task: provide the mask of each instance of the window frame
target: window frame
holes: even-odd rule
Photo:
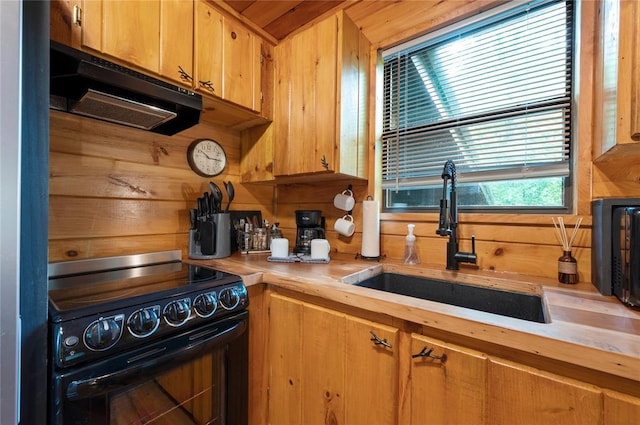
[[[501,206],[493,205],[471,206],[458,204],[458,208],[461,212],[490,213],[541,214],[557,213],[564,214],[571,212],[578,203],[576,185],[577,173],[578,143],[576,130],[578,126],[577,118],[579,114],[576,98],[579,87],[581,23],[580,8],[578,4],[573,4],[572,18],[571,75],[571,89],[568,95],[571,109],[568,128],[570,152],[568,160],[568,175],[564,177],[563,191],[562,195],[564,206]],[[470,26],[479,26],[489,19],[496,20],[496,17],[515,9],[522,9],[523,2],[512,1],[479,14],[471,18],[464,19],[406,42],[385,50],[392,53],[408,49],[410,44],[419,45],[430,39],[440,39],[453,32],[468,31]],[[438,211],[439,205],[427,206],[390,206],[387,194],[391,189],[382,187],[382,158],[379,154],[377,161],[376,172],[380,177],[377,185],[382,194],[382,213],[422,213]],[[551,3],[555,0],[534,0],[526,3],[537,5]],[[384,62],[381,56],[379,72],[383,74]],[[382,152],[382,130],[380,130],[380,147]],[[477,188],[483,181],[473,183]],[[438,183],[434,183],[433,189],[437,191]],[[456,185],[460,188],[465,182],[460,182]]]

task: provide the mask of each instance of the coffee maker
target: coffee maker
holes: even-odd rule
[[[293,252],[299,254],[310,254],[311,250],[311,241],[314,239],[325,239],[325,226],[324,219],[320,210],[296,210],[295,212],[297,229],[296,238],[296,243]]]

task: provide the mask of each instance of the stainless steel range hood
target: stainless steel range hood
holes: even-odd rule
[[[202,106],[202,96],[185,89],[145,75],[130,69],[52,41],[50,67],[51,71],[50,92],[50,108],[56,109],[132,127],[168,135],[172,135],[199,123]]]

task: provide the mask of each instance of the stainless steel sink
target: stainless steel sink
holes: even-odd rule
[[[543,301],[539,295],[514,292],[498,289],[414,276],[385,272],[355,283],[356,286],[364,287],[447,304],[515,318],[540,323],[547,323]]]

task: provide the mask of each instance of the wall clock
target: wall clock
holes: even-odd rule
[[[225,168],[227,163],[227,159],[225,151],[219,143],[210,139],[195,139],[189,146],[187,152],[187,160],[192,170],[197,174],[203,177],[212,177],[220,174]]]

